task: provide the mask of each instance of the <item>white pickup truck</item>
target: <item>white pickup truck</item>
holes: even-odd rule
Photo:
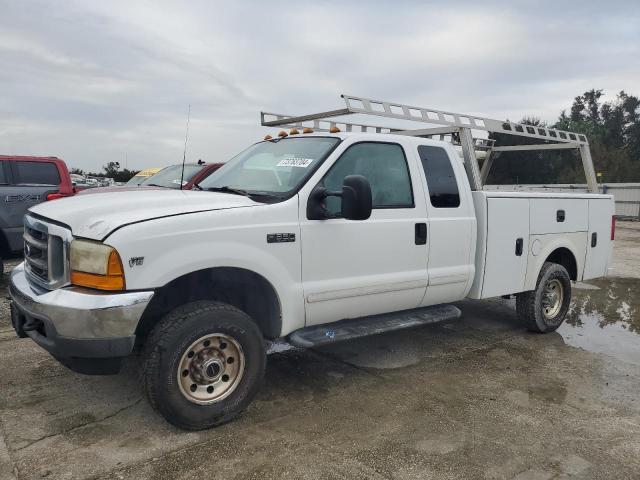
[[[71,198],[37,205],[25,217],[25,262],[13,270],[10,285],[13,326],[20,337],[29,337],[74,371],[85,373],[117,373],[121,360],[138,348],[142,350],[144,387],[152,405],[171,423],[187,429],[202,429],[223,423],[241,412],[257,393],[266,366],[265,341],[283,337],[296,346],[307,347],[459,317],[460,311],[449,303],[469,297],[477,299],[516,294],[517,315],[532,332],[552,332],[563,322],[571,299],[571,282],[606,276],[612,250],[614,204],[611,196],[594,194],[505,193],[483,189],[482,183],[494,157],[505,150],[571,148],[581,153],[589,185],[595,192],[596,185],[586,137],[577,134],[344,95],[347,108],[297,117],[262,113],[262,125],[291,128],[250,146],[192,191],[133,191]],[[348,123],[334,117],[356,113],[411,120],[440,126],[410,130]],[[472,130],[506,133],[541,139],[538,145],[497,147],[487,140],[473,140]],[[485,151],[482,171],[475,153]]]

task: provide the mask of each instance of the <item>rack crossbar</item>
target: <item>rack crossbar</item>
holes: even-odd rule
[[[525,151],[538,150],[551,150],[574,149],[579,149],[581,144],[574,142],[570,143],[563,143],[543,144],[525,145],[505,146],[493,147],[493,152]]]
[[[404,129],[386,127],[368,124],[357,123],[340,120],[326,120],[325,117],[315,118],[307,118],[310,117],[315,117],[315,115],[308,115],[297,117],[287,115],[268,112],[261,112],[262,121],[261,124],[265,126],[288,128],[300,128],[309,127],[314,129],[314,131],[327,132],[333,127],[338,125],[343,126],[347,132],[358,132],[365,133],[369,132],[380,133],[399,133]],[[273,120],[265,120],[268,118],[276,118]]]

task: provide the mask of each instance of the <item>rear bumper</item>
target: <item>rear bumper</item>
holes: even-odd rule
[[[116,373],[119,366],[119,360],[132,352],[135,339],[135,330],[146,307],[153,296],[153,291],[113,294],[100,293],[85,289],[70,287],[50,291],[42,289],[28,282],[22,263],[12,271],[10,284],[12,324],[18,336],[30,338],[70,368],[83,373]],[[104,372],[98,366],[105,366]]]

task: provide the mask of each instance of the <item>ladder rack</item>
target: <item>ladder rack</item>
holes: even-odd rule
[[[342,127],[344,132],[369,133],[390,133],[403,135],[418,136],[429,138],[435,138],[449,142],[457,145],[461,143],[456,139],[454,134],[459,133],[459,128],[454,127],[434,128],[419,130],[408,130],[395,127],[395,128],[349,122],[338,120],[334,121],[321,119],[298,120],[302,117],[294,117],[290,115],[280,114],[265,112],[261,112],[261,124],[264,126],[278,126],[284,128],[303,128],[308,127],[317,132],[329,132],[332,127]],[[474,137],[474,145],[476,150],[487,150],[493,148],[494,140]]]
[[[448,138],[454,143],[462,146],[463,158],[472,189],[481,190],[491,168],[494,157],[504,151],[567,149],[577,149],[581,157],[588,185],[590,191],[597,192],[597,184],[587,137],[582,134],[544,127],[497,120],[481,116],[462,114],[435,109],[419,107],[349,95],[342,95],[346,108],[298,116],[261,112],[261,125],[271,127],[303,128],[310,127],[317,131],[326,131],[335,126],[343,127],[346,132],[388,133],[429,138],[437,137],[441,139]],[[362,114],[434,125],[438,127],[407,129],[403,128],[355,123],[335,118],[352,114]],[[472,138],[472,130],[478,130],[543,140],[540,144],[494,147],[492,140]],[[478,165],[476,150],[485,150],[487,154],[481,170]]]

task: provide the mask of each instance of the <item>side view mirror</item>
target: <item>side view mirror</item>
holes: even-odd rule
[[[331,196],[341,197],[342,201],[341,208],[341,217],[350,220],[365,220],[370,217],[372,210],[372,199],[371,188],[367,178],[361,175],[350,175],[344,178],[341,192],[332,192],[321,186],[316,187],[310,194],[307,207],[307,218],[311,220],[323,220],[331,217],[324,207],[323,202],[326,197]]]
[[[359,175],[351,175],[346,177],[343,182],[342,193],[341,192],[342,202],[341,209],[343,218],[354,220],[366,220],[371,216],[372,208],[372,196],[370,184],[366,177]]]

